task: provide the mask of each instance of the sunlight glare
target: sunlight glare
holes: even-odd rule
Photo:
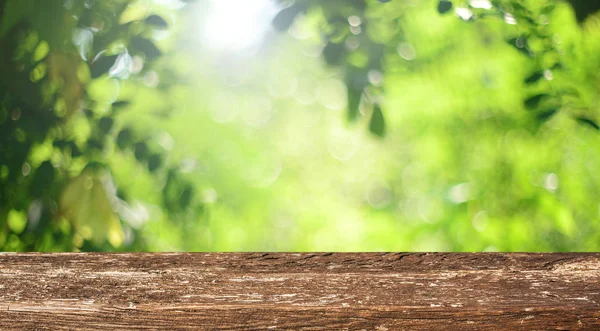
[[[223,51],[246,51],[253,47],[256,47],[269,29],[271,20],[278,10],[276,4],[271,0],[257,0],[253,1],[241,0],[212,0],[208,9],[209,13],[203,27],[203,42],[210,48]]]

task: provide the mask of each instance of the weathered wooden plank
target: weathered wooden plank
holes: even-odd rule
[[[418,253],[299,254],[221,253],[103,254],[9,254],[0,254],[0,329],[210,329],[233,330],[247,329],[426,330],[549,330],[600,330],[600,254],[586,254]]]

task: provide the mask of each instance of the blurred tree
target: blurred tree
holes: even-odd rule
[[[0,168],[0,250],[144,250],[145,244],[137,226],[126,220],[131,211],[128,205],[144,190],[129,192],[122,180],[133,172],[143,172],[161,189],[159,202],[171,220],[185,220],[204,211],[194,185],[180,172],[180,166],[173,161],[159,128],[151,127],[136,115],[126,116],[141,103],[134,99],[138,90],[151,89],[153,98],[142,105],[160,121],[170,116],[171,88],[178,84],[176,76],[161,60],[172,49],[158,43],[156,36],[167,35],[172,26],[171,12],[155,4],[167,1],[134,0],[0,0]],[[560,1],[473,0],[467,1],[431,0],[428,4],[433,14],[454,15],[479,29],[489,22],[503,24],[502,35],[515,52],[519,53],[527,64],[521,81],[526,88],[521,105],[536,127],[552,119],[560,112],[566,113],[583,125],[598,130],[599,34],[591,27],[600,25],[595,1],[571,1],[573,21],[582,23],[573,31],[568,23],[559,28],[548,21],[570,22]],[[281,2],[284,7],[273,19],[273,26],[281,31],[290,30],[303,16],[315,24],[322,37],[322,58],[329,65],[340,68],[347,90],[348,120],[365,120],[370,132],[380,138],[390,131],[386,122],[385,78],[389,74],[414,72],[415,49],[404,31],[413,2],[388,0],[298,0]],[[423,62],[437,62],[446,52],[439,48]],[[505,183],[514,175],[507,169],[497,178]],[[121,171],[122,164],[135,164],[132,172]],[[561,214],[568,225],[569,210],[564,206]],[[504,194],[497,197],[498,205],[507,204]],[[121,182],[114,183],[117,172],[121,172]],[[510,161],[501,159],[501,169]]]
[[[383,136],[385,124],[384,116],[380,109],[384,104],[383,79],[387,70],[398,71],[407,66],[407,62],[397,61],[398,55],[406,60],[411,60],[414,52],[404,35],[403,28],[407,8],[414,5],[407,1],[357,0],[350,1],[334,0],[325,2],[314,0],[299,0],[294,2],[280,1],[283,5],[288,4],[273,20],[274,27],[281,31],[289,29],[299,16],[308,15],[315,18],[323,37],[324,46],[321,57],[330,65],[341,67],[344,73],[348,94],[348,117],[352,122],[362,114],[370,116],[369,131],[378,136]],[[580,82],[565,78],[554,82],[549,82],[561,72],[572,74],[580,69],[575,67],[582,64],[573,62],[577,57],[577,48],[587,41],[575,46],[576,39],[568,40],[568,48],[558,40],[548,21],[553,16],[558,0],[535,1],[501,0],[474,0],[464,1],[438,0],[437,11],[441,14],[447,14],[454,8],[457,17],[468,22],[481,19],[499,19],[506,22],[507,41],[518,51],[529,57],[534,70],[522,80],[535,91],[523,101],[524,108],[529,110],[538,124],[548,120],[562,109],[573,114],[574,118],[581,123],[599,129],[593,105],[586,103],[579,90]],[[600,4],[594,1],[569,0],[578,22],[582,22],[600,9]],[[544,91],[538,88],[540,81],[547,81],[547,87]],[[575,104],[576,112],[572,109]]]
[[[0,0],[0,130],[0,248],[6,250],[85,250],[144,249],[144,243],[133,227],[119,220],[121,214],[126,213],[128,195],[121,186],[117,191],[112,182],[109,156],[115,153],[131,156],[160,182],[172,188],[164,192],[164,206],[173,218],[194,203],[193,192],[171,164],[166,163],[167,152],[153,144],[147,132],[135,128],[117,116],[131,107],[129,100],[119,100],[114,97],[102,98],[89,93],[90,87],[98,84],[130,80],[132,84],[143,84],[143,78],[155,73],[153,66],[162,53],[151,37],[154,32],[170,28],[168,22],[159,14],[160,9],[139,2],[127,0],[93,1],[57,0]],[[155,93],[165,93],[157,88]]]

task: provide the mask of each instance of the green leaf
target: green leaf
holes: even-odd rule
[[[524,101],[524,106],[529,110],[533,110],[537,108],[543,100],[548,98],[551,96],[547,94],[539,94],[529,98]]]
[[[100,138],[96,137],[92,137],[94,138],[90,138],[87,142],[87,145],[89,149],[93,149],[100,150],[100,151],[104,149],[104,140]]]
[[[543,122],[547,121],[551,118],[558,112],[559,108],[550,108],[539,113],[536,117],[539,122]]]
[[[529,13],[529,10],[519,3],[515,1],[513,1],[512,4],[513,9],[516,11],[524,13]]]
[[[329,42],[325,47],[323,51],[323,53],[326,63],[330,65],[338,65],[342,62],[344,53],[344,45],[342,44],[338,44],[331,42]]]
[[[191,203],[194,193],[194,188],[189,184],[187,184],[183,190],[180,197],[179,198],[179,204],[181,209],[183,210],[189,207]]]
[[[143,21],[147,24],[158,28],[165,29],[168,27],[168,23],[161,17],[157,15],[152,15],[148,17]]]
[[[112,118],[108,117],[102,117],[98,123],[98,126],[102,133],[107,134],[111,129],[113,125],[114,121]]]
[[[515,38],[508,39],[510,40],[506,41],[517,50],[522,53],[530,57],[532,56],[532,54],[529,50],[528,44],[527,42],[527,38],[523,36]]]
[[[113,110],[115,108],[119,108],[127,106],[131,104],[131,102],[129,101],[123,100],[125,101],[117,101],[112,103]]]
[[[578,23],[582,23],[591,15],[595,13],[600,10],[600,2],[591,0],[571,0],[567,2],[569,2],[573,8]]]
[[[133,140],[133,135],[130,129],[127,128],[120,131],[117,137],[117,146],[122,150],[124,150],[128,148],[132,144]]]
[[[99,77],[108,72],[115,63],[117,59],[118,55],[105,56],[99,55],[90,65],[90,69],[91,77],[95,79]]]
[[[154,172],[158,169],[159,169],[162,164],[162,156],[159,154],[154,154],[149,157],[147,167],[148,165],[148,169],[150,172]]]
[[[600,130],[600,126],[593,120],[586,117],[576,117],[575,119],[579,122],[583,124],[588,125],[597,130]]]
[[[525,79],[524,82],[527,84],[532,84],[538,81],[544,77],[544,73],[542,72],[537,72],[533,74]]]
[[[373,111],[369,126],[369,131],[375,135],[381,137],[385,136],[385,122],[383,114],[379,106],[375,104]]]
[[[139,161],[145,161],[148,156],[148,152],[149,154],[148,148],[145,142],[139,142],[135,144],[134,149],[134,154],[135,158]]]
[[[113,103],[112,104],[112,110],[113,114],[117,114],[119,113],[130,105],[132,103],[129,101],[118,101]]]
[[[80,157],[84,155],[84,153],[78,145],[73,142],[70,142],[70,145],[71,157]]]
[[[173,169],[169,169],[167,176],[165,187],[162,191],[162,198],[164,207],[170,212],[175,212],[179,211],[180,207],[179,202],[179,198],[181,197],[183,184],[181,179],[177,175],[177,171]]]
[[[136,36],[131,38],[129,46],[135,52],[140,52],[146,55],[146,59],[151,60],[159,57],[162,53],[155,45],[151,40],[142,37]]]
[[[50,193],[51,188],[54,183],[55,173],[53,165],[48,161],[44,161],[38,168],[33,176],[31,187],[30,191],[32,196],[38,198]]]
[[[448,12],[452,9],[453,5],[451,1],[441,0],[440,0],[437,7],[438,13],[443,14],[447,13]]]
[[[360,104],[362,92],[349,89],[347,95],[348,93],[348,117],[349,121],[353,122],[357,119],[360,112],[359,111]]]

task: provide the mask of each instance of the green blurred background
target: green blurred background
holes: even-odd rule
[[[5,251],[597,251],[600,247],[600,135],[598,124],[600,77],[600,16],[593,1],[509,0],[438,1],[316,0],[279,1],[263,0],[0,0],[0,248]]]

